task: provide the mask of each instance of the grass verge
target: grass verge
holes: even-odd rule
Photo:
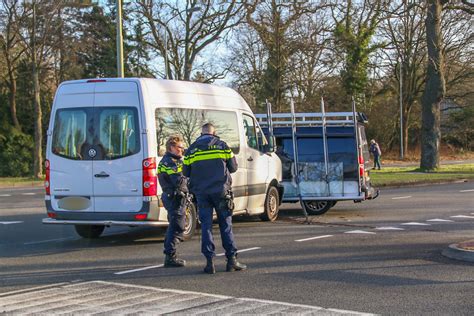
[[[418,167],[386,167],[381,170],[371,170],[371,179],[372,185],[376,187],[405,185],[416,184],[437,183],[447,181],[451,181],[465,179],[474,179],[474,164],[460,164],[456,165],[444,165],[434,172],[422,172]],[[43,180],[37,180],[28,177],[8,178],[0,178],[0,187],[43,186]]]
[[[461,164],[457,165],[445,165],[433,172],[422,172],[418,167],[387,167],[381,170],[371,170],[371,182],[375,187],[392,186],[416,184],[437,183],[448,181],[452,181],[464,179],[474,179],[474,164]]]
[[[0,177],[0,187],[15,187],[36,186],[42,186],[44,180],[37,180],[33,178],[29,177]]]

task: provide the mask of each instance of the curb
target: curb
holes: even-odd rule
[[[442,251],[442,255],[449,258],[457,260],[470,262],[474,262],[474,240],[468,240],[470,241],[466,241],[449,245],[450,246]]]

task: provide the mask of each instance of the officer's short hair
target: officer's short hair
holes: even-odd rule
[[[166,150],[169,151],[171,150],[171,147],[177,145],[178,143],[182,143],[184,142],[183,138],[179,135],[171,135],[168,139],[166,143]]]
[[[214,125],[211,123],[207,123],[202,126],[202,134],[210,134],[214,135],[216,130]]]

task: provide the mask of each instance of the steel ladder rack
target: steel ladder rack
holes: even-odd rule
[[[354,126],[353,112],[329,112],[324,114],[326,126]],[[295,113],[295,122],[297,126],[322,126],[323,122],[323,114],[319,112],[315,113]],[[274,127],[292,127],[292,113],[272,113],[272,123]],[[256,114],[256,117],[260,126],[267,127],[268,123],[268,118],[267,114]]]

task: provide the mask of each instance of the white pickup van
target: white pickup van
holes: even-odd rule
[[[264,220],[274,221],[277,217],[284,189],[278,184],[282,179],[281,162],[265,138],[250,108],[240,95],[232,89],[213,85],[179,81],[135,78],[115,78],[66,81],[58,87],[54,101],[47,137],[45,199],[48,218],[43,219],[43,224],[74,224],[78,235],[87,238],[98,238],[106,227],[115,225],[132,226],[168,226],[167,213],[160,200],[161,190],[157,182],[156,168],[165,151],[165,142],[170,134],[182,134],[188,147],[200,134],[200,128],[206,121],[216,125],[218,135],[230,146],[237,158],[239,169],[233,176],[233,188],[235,199],[235,214],[258,215]],[[190,239],[197,225],[196,205],[192,204],[187,210],[185,236]]]

